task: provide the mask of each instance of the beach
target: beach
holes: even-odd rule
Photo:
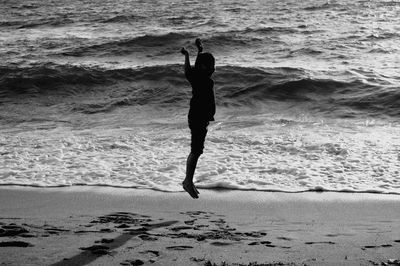
[[[200,190],[200,200],[193,200],[185,193],[169,193],[147,190],[101,187],[35,188],[6,187],[1,189],[0,198],[1,227],[0,248],[1,265],[215,265],[268,265],[398,265],[400,246],[400,198],[395,195],[388,195],[361,193],[344,193],[324,192],[290,193],[214,190]]]

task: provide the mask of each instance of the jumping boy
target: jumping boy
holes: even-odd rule
[[[198,198],[198,191],[193,183],[193,177],[199,156],[203,153],[204,143],[207,132],[207,126],[209,125],[209,121],[214,121],[215,107],[215,100],[213,87],[215,82],[211,79],[211,76],[215,70],[215,59],[211,53],[203,53],[203,47],[200,39],[198,37],[195,42],[198,50],[195,66],[191,68],[188,51],[183,47],[180,52],[185,56],[184,70],[186,78],[190,83],[192,87],[192,95],[188,117],[188,122],[191,133],[191,151],[187,159],[186,172],[186,177],[182,183],[183,188],[189,193],[192,198]]]

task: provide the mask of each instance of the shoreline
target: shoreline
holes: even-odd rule
[[[217,191],[200,189],[200,199],[194,200],[185,193],[169,193],[140,189],[126,189],[106,187],[74,187],[42,188],[14,186],[0,189],[0,224],[5,232],[12,235],[0,237],[0,242],[26,243],[27,247],[0,247],[0,262],[10,265],[31,263],[37,265],[132,265],[132,261],[139,260],[146,265],[204,265],[208,261],[217,265],[225,262],[230,266],[237,262],[247,266],[250,262],[291,265],[378,265],[400,259],[400,199],[397,195],[323,192],[286,193],[247,191]]]
[[[397,195],[400,199],[400,193],[396,192],[384,192],[377,190],[353,191],[348,189],[340,190],[333,190],[321,188],[317,187],[318,188],[303,190],[295,191],[272,189],[259,190],[255,189],[230,188],[220,187],[207,187],[197,186],[197,188],[203,190],[217,193],[232,192],[239,192],[271,193],[294,194],[312,193],[319,194],[323,194],[327,193],[332,194],[355,194],[378,195],[387,195],[396,197]],[[153,191],[156,193],[188,193],[183,191],[173,191],[163,190],[152,188],[130,187],[114,185],[104,184],[97,184],[93,185],[89,184],[58,185],[50,186],[46,186],[27,184],[20,184],[7,183],[3,184],[0,184],[0,190],[5,189],[65,189],[69,189],[78,191],[82,188],[90,188],[107,189],[111,190],[115,189],[143,191]]]

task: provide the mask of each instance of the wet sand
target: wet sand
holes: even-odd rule
[[[0,265],[223,265],[250,265],[288,265],[400,265],[400,196],[392,195],[340,193],[325,192],[293,193],[200,190],[200,199],[194,200],[186,193],[168,193],[146,190],[98,187],[34,188],[12,187],[3,187],[0,192]]]

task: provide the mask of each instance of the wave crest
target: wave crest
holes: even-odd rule
[[[138,68],[112,69],[107,69],[96,67],[51,64],[47,63],[23,68],[12,68],[0,67],[0,94],[4,97],[10,97],[22,94],[26,97],[34,95],[37,97],[48,93],[64,95],[86,93],[89,89],[110,100],[77,106],[72,110],[86,113],[107,112],[121,106],[154,104],[159,105],[186,105],[190,95],[190,84],[185,80],[182,65],[161,65]],[[363,110],[369,114],[376,115],[384,114],[396,116],[400,114],[400,91],[392,85],[385,87],[367,83],[355,77],[350,78],[346,81],[339,81],[331,79],[316,79],[309,76],[304,70],[296,68],[257,68],[233,66],[218,66],[214,76],[217,104],[226,106],[251,105],[255,103],[266,104],[271,101],[292,102],[296,104],[307,103],[307,106],[315,111],[323,112],[329,114],[336,111],[346,116],[353,114],[352,109]]]

